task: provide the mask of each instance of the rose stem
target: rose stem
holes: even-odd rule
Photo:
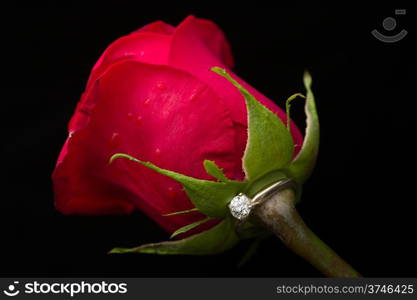
[[[294,192],[290,189],[286,189],[275,194],[256,208],[254,214],[260,221],[265,226],[281,239],[286,246],[305,259],[321,272],[328,277],[361,277],[361,275],[356,271],[310,230],[299,215],[295,207],[295,197]]]

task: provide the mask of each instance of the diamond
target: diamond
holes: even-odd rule
[[[250,213],[251,209],[251,200],[245,195],[241,193],[239,194],[233,198],[229,204],[229,208],[233,216],[238,219],[241,220],[245,219]]]

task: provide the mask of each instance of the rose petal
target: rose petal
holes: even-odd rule
[[[104,52],[94,66],[87,84],[87,91],[98,77],[112,64],[125,59],[134,60],[147,63],[156,64],[167,64],[170,45],[170,36],[161,33],[151,32],[146,30],[144,31],[139,31],[120,38],[111,44]]]
[[[139,29],[133,32],[150,32],[163,34],[167,35],[171,35],[175,31],[175,27],[162,21],[155,21],[155,22],[148,24]]]
[[[73,133],[67,144],[65,157],[62,158],[53,175],[55,186],[57,208],[65,213],[80,213],[93,214],[130,212],[134,206],[143,211],[170,232],[180,227],[201,219],[202,215],[198,213],[166,217],[161,214],[188,209],[193,206],[179,184],[168,178],[133,162],[119,159],[109,166],[108,161],[112,154],[120,152],[129,154],[145,161],[150,161],[161,167],[195,177],[211,179],[204,171],[203,164],[204,159],[213,160],[224,169],[229,176],[241,175],[241,154],[236,151],[234,127],[228,111],[218,97],[208,86],[189,74],[169,67],[146,64],[135,61],[125,61],[113,65],[101,76],[87,96],[98,100],[88,114],[88,121],[83,128]]]

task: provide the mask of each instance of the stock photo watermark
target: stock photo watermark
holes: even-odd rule
[[[375,38],[382,42],[387,43],[395,43],[403,39],[408,34],[407,30],[403,29],[396,34],[392,35],[387,35],[380,32],[376,29],[374,29],[371,33]],[[382,25],[384,29],[387,33],[392,32],[396,29],[397,25],[397,22],[395,18],[391,17],[387,17],[383,20]],[[395,15],[398,16],[405,16],[406,14],[406,9],[396,9],[395,11]]]
[[[72,298],[80,294],[99,294],[103,295],[110,294],[125,294],[128,292],[127,283],[109,283],[105,281],[91,283],[83,281],[79,282],[40,282],[36,280],[35,281],[27,282],[23,284],[19,284],[19,281],[15,281],[7,286],[7,288],[3,290],[4,295],[10,297],[14,297],[20,294],[31,295],[47,295],[45,294],[64,295]]]

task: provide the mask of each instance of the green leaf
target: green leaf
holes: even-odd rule
[[[109,253],[142,253],[168,255],[176,254],[191,255],[204,255],[220,253],[229,249],[235,245],[239,240],[234,230],[234,221],[230,216],[214,227],[208,230],[177,241],[170,241],[148,244],[133,248],[115,248]]]
[[[180,234],[184,233],[210,220],[209,218],[205,218],[205,219],[189,224],[178,229],[170,236],[171,239],[176,236]]]
[[[296,93],[289,97],[286,101],[286,111],[287,123],[286,125],[288,130],[290,130],[290,126],[291,122],[290,114],[291,102],[298,97],[301,97],[305,99],[305,96],[300,93]]]
[[[300,184],[304,183],[311,173],[315,165],[319,148],[319,141],[320,131],[319,122],[314,96],[311,89],[312,81],[310,74],[306,71],[304,75],[304,84],[307,92],[305,110],[307,116],[307,120],[306,122],[307,126],[304,141],[301,149],[298,155],[290,165],[288,169],[291,176],[293,178]]]
[[[231,182],[225,183],[198,179],[178,173],[160,168],[149,162],[144,162],[126,154],[119,153],[113,155],[110,160],[110,163],[119,158],[125,158],[141,164],[182,184],[187,195],[199,211],[208,216],[215,219],[218,218],[223,218],[228,215],[229,211],[227,205],[235,195],[237,195],[246,185],[246,183],[240,182]]]
[[[209,160],[205,160],[204,162],[204,166],[207,173],[217,179],[222,182],[228,182],[230,181],[225,175],[223,171],[224,170],[219,167],[218,167],[214,161]]]
[[[198,211],[198,209],[197,208],[193,208],[191,209],[180,211],[178,211],[166,214],[163,214],[163,216],[172,216],[176,215],[185,214],[191,212]]]
[[[254,180],[269,172],[280,169],[288,165],[293,156],[294,146],[292,137],[281,120],[272,112],[260,103],[242,86],[223,69],[214,66],[211,70],[224,77],[237,87],[245,99],[248,113],[248,140],[243,159],[243,165],[246,176],[249,180]]]

